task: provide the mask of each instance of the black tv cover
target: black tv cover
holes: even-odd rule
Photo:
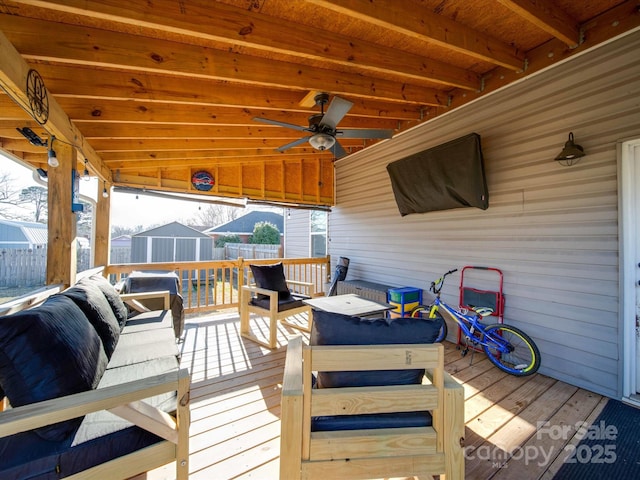
[[[484,210],[488,209],[488,193],[484,170],[480,135],[473,133],[391,163],[387,167],[397,205],[402,216],[410,214],[464,207],[476,207]]]

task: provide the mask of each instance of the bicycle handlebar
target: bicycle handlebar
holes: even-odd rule
[[[440,291],[443,285],[444,279],[449,275],[453,273],[457,272],[458,268],[451,270],[447,272],[441,277],[435,281],[431,283],[431,285],[430,289],[433,293],[438,294]]]

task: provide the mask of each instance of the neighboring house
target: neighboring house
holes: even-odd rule
[[[172,223],[133,235],[131,239],[131,263],[175,262],[184,261],[208,261],[213,259],[213,241],[211,237],[192,228],[173,221]]]
[[[122,235],[111,239],[110,246],[110,263],[114,264],[131,263],[131,246],[132,242],[131,235]]]
[[[387,284],[423,288],[427,302],[432,298],[428,290],[431,281],[452,268],[474,265],[500,268],[504,274],[505,322],[520,327],[534,338],[542,354],[540,373],[613,398],[640,399],[640,341],[637,334],[636,313],[640,301],[639,280],[640,182],[640,30],[548,68],[387,140],[335,162],[337,203],[329,215],[329,251],[334,266],[339,256],[351,258],[348,277]],[[489,209],[464,208],[400,216],[386,167],[390,163],[473,132],[481,136],[489,195]],[[562,166],[555,160],[571,132],[587,154],[574,166]],[[455,305],[458,301],[460,276],[452,276],[443,289],[443,299]],[[450,328],[450,338],[455,339],[456,330]]]
[[[31,222],[16,221],[0,219],[0,248],[21,249],[34,249],[45,248],[47,244],[48,232],[46,224]]]
[[[111,239],[111,247],[114,248],[131,248],[132,238],[131,240],[131,235],[122,235]]]
[[[238,235],[243,243],[248,243],[253,233],[256,224],[262,222],[268,222],[276,226],[280,233],[281,245],[284,245],[284,222],[283,215],[274,212],[258,211],[252,211],[236,219],[219,226],[208,229],[203,232],[211,236],[215,240],[220,237],[234,235]]]

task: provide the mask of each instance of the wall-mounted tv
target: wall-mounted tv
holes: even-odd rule
[[[411,214],[465,207],[476,207],[484,210],[488,208],[488,192],[484,169],[480,135],[472,133],[388,164],[387,169],[398,208],[402,216]]]

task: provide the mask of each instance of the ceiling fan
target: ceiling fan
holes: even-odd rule
[[[309,116],[309,126],[305,127],[260,117],[253,117],[254,121],[280,126],[310,133],[311,134],[277,148],[281,152],[308,141],[313,148],[321,151],[330,150],[337,159],[349,154],[337,141],[335,137],[371,139],[380,139],[391,138],[394,130],[386,129],[337,129],[337,125],[354,105],[350,101],[334,96],[325,114],[324,107],[329,101],[329,95],[325,93],[319,93],[314,98],[316,105],[320,106],[321,113]]]

